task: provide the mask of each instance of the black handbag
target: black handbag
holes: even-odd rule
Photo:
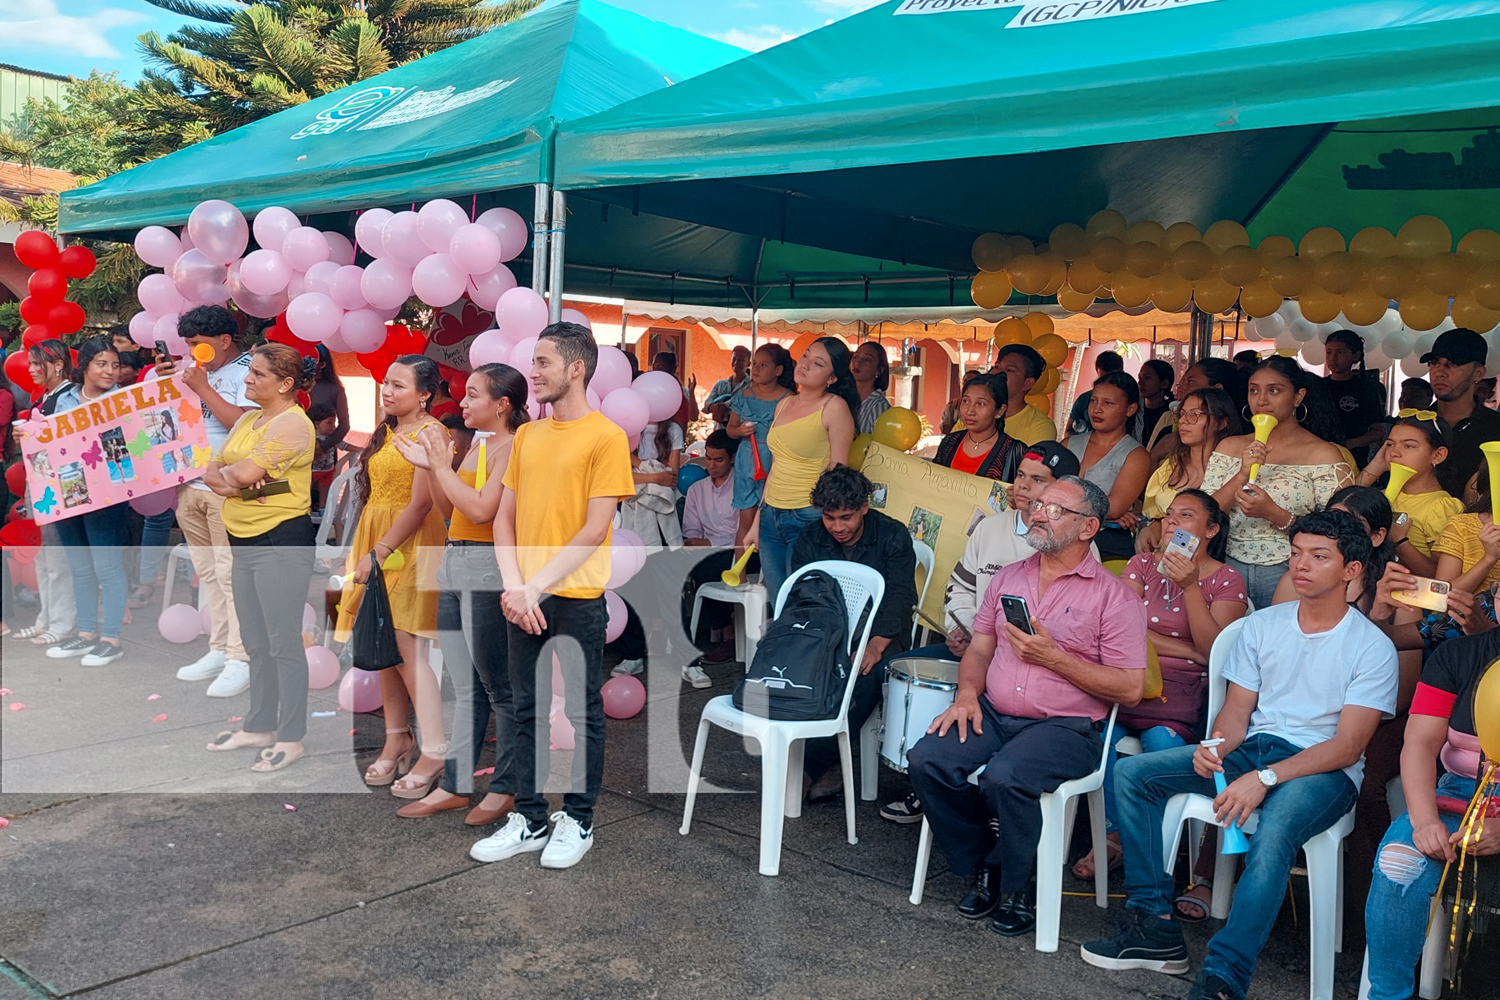
[[[390,603],[380,562],[373,551],[370,555],[371,569],[353,625],[349,644],[352,666],[367,671],[378,671],[395,667],[403,661],[397,643]]]

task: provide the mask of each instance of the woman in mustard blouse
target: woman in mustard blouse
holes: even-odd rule
[[[253,349],[245,384],[246,396],[261,409],[248,411],[236,422],[219,453],[210,460],[203,481],[216,493],[226,498],[221,513],[233,552],[232,588],[243,642],[248,655],[250,707],[240,732],[224,731],[206,749],[215,752],[262,747],[251,770],[266,773],[282,770],[303,756],[309,677],[300,626],[314,566],[315,531],[310,518],[311,471],[316,439],[313,426],[295,400],[295,388],[302,375],[301,355],[291,347],[268,342]],[[245,500],[241,490],[286,480],[288,491]]]

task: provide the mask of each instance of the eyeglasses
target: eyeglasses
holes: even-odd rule
[[[1032,500],[1027,507],[1032,514],[1044,513],[1049,521],[1056,520],[1064,513],[1068,513],[1083,517],[1093,516],[1067,507],[1057,503],[1045,503],[1039,500]]]

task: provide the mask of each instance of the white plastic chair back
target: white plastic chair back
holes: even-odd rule
[[[884,595],[885,581],[878,571],[858,563],[842,560],[829,560],[810,563],[800,568],[789,576],[777,596],[773,617],[779,618],[792,587],[800,578],[813,571],[820,570],[827,573],[839,582],[846,606],[852,668],[839,714],[846,714],[860,663],[879,607]],[[856,633],[860,618],[867,606],[870,613],[866,615],[863,629]]]
[[[933,578],[935,566],[935,553],[932,547],[925,542],[914,538],[912,542],[917,567],[922,571],[922,579],[917,602],[918,607],[924,606]],[[911,639],[911,644],[915,648],[918,631],[923,627],[920,619],[914,615]]]
[[[1211,735],[1213,731],[1213,724],[1225,700],[1227,691],[1227,682],[1224,677],[1224,668],[1231,651],[1238,640],[1246,619],[1242,618],[1231,623],[1223,628],[1211,648],[1208,667],[1208,693],[1205,719],[1207,721],[1206,732]]]

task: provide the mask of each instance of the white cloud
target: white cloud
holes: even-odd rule
[[[106,36],[107,32],[146,20],[144,14],[120,8],[102,8],[82,17],[61,15],[54,0],[16,0],[15,5],[7,4],[5,13],[0,15],[0,31],[11,46],[34,45],[54,51],[67,51],[91,58],[117,59],[122,55]]]
[[[763,25],[743,29],[737,28],[713,35],[717,39],[733,46],[757,52],[794,38],[796,34],[772,25]]]

